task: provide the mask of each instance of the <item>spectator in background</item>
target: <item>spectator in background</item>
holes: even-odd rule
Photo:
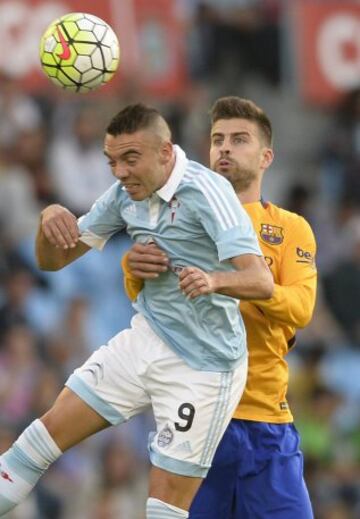
[[[103,119],[98,104],[79,106],[76,112],[72,129],[67,134],[59,136],[55,133],[49,156],[49,165],[55,190],[56,200],[68,207],[76,216],[85,213],[97,197],[105,191],[113,182],[110,169],[106,164],[102,151]]]
[[[41,361],[38,356],[36,336],[30,328],[24,324],[13,324],[7,331],[4,337],[3,344],[0,355],[0,418],[8,420],[13,424],[23,423],[28,418],[32,391],[43,366]]]
[[[38,202],[43,206],[53,202],[55,194],[53,184],[50,173],[47,154],[48,146],[48,136],[46,132],[45,126],[34,129],[19,132],[17,139],[14,144],[14,161],[19,164],[29,176]]]
[[[343,248],[343,259],[328,274],[324,279],[324,290],[327,301],[330,308],[352,345],[360,348],[360,316],[359,305],[360,283],[360,216],[349,221],[346,227],[346,247]]]
[[[143,519],[147,493],[147,479],[148,471],[129,444],[124,442],[120,434],[108,434],[107,441],[101,445],[96,462],[98,470],[92,470],[92,475],[81,488],[76,499],[68,504],[68,518],[85,517],[89,519]]]
[[[10,145],[17,137],[19,132],[33,130],[42,126],[42,116],[40,108],[32,98],[26,94],[20,86],[19,82],[12,78],[4,72],[0,70],[0,118],[1,122],[0,129],[0,145]]]
[[[290,187],[287,196],[287,200],[285,206],[287,210],[294,212],[302,216],[308,220],[311,221],[309,210],[310,203],[311,199],[311,194],[310,189],[306,186],[302,184],[295,184]]]
[[[0,302],[0,336],[7,328],[13,324],[28,324],[37,334],[42,335],[48,332],[58,321],[60,308],[55,294],[51,293],[46,286],[41,286],[40,279],[37,278],[35,272],[30,269],[26,263],[15,254],[8,254],[7,258],[7,266],[3,273],[3,301]]]
[[[13,150],[8,146],[4,146],[0,144],[0,218],[1,238],[4,246],[8,249],[14,248],[25,239],[36,231],[38,214],[41,208],[38,201],[33,180],[23,165],[16,163]],[[16,149],[16,140],[13,149]]]
[[[34,279],[31,273],[24,266],[16,265],[11,268],[7,265],[7,266],[3,273],[2,285],[4,290],[3,293],[3,300],[0,305],[0,338],[13,324],[30,324],[26,313],[26,302],[33,287]]]
[[[330,133],[323,155],[321,173],[321,188],[322,196],[329,201],[337,203],[344,196],[351,197],[360,207],[360,178],[359,174],[360,168],[360,87],[355,89],[347,94],[335,113],[333,126]]]
[[[203,0],[196,3],[193,28],[190,34],[190,73],[194,79],[204,79],[215,78],[225,74],[228,79],[238,81],[247,74],[252,73],[260,75],[262,79],[275,84],[279,82],[280,71],[279,54],[279,37],[278,16],[281,3],[277,0],[224,0],[220,3],[216,0]]]
[[[64,316],[59,322],[57,327],[50,335],[47,340],[46,354],[50,363],[54,365],[61,374],[63,379],[69,376],[76,366],[83,362],[89,354],[90,347],[89,320],[89,301],[84,297],[79,295],[73,297],[68,303],[65,309]]]

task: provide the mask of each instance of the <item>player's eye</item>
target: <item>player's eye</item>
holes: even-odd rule
[[[116,166],[116,162],[112,160],[110,160],[109,159],[108,164],[111,168],[114,168]]]
[[[212,144],[216,146],[218,146],[222,144],[223,140],[219,138],[217,139],[213,139]]]
[[[127,159],[127,165],[132,166],[136,165],[137,161],[137,159],[133,158],[129,158],[131,159]]]

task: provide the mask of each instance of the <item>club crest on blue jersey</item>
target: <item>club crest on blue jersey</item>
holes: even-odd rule
[[[283,229],[284,228],[276,226],[269,224],[261,224],[260,236],[263,241],[272,245],[278,245],[282,243],[284,238]]]
[[[171,219],[171,223],[173,223],[175,219],[177,210],[180,206],[180,203],[176,196],[173,196],[171,200],[170,199],[169,204]]]

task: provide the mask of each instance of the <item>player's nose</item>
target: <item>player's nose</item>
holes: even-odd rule
[[[228,158],[230,154],[230,150],[231,151],[228,145],[225,144],[224,143],[220,149],[219,148],[220,158]]]
[[[115,177],[119,180],[125,180],[129,175],[129,173],[127,169],[124,165],[118,164],[113,168],[113,173]]]
[[[230,143],[228,140],[224,139],[224,140],[221,144],[219,148],[219,151],[221,155],[225,155],[230,153]]]

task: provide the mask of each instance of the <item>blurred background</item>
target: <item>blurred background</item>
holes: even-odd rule
[[[291,372],[289,395],[306,458],[306,475],[317,519],[355,519],[360,517],[360,39],[360,2],[356,0],[97,0],[0,0],[0,453],[7,448],[25,425],[48,409],[69,374],[101,344],[129,323],[133,311],[123,292],[120,259],[130,243],[125,235],[113,239],[102,254],[93,252],[57,274],[40,272],[34,262],[34,241],[40,210],[49,203],[60,202],[80,216],[113,180],[102,154],[103,130],[111,115],[129,102],[142,101],[158,106],[170,123],[175,140],[195,159],[208,163],[208,112],[213,99],[224,94],[249,97],[265,109],[274,124],[276,161],[266,175],[264,197],[306,217],[314,229],[318,244],[319,291],[313,323],[298,334],[297,348],[288,355]],[[151,416],[145,415],[122,427],[106,431],[66,453],[47,473],[33,495],[7,519],[143,519],[147,487],[147,435],[152,426]],[[78,95],[62,92],[41,74],[38,58],[39,36],[54,18],[73,11],[91,12],[110,23],[119,37],[122,52],[120,70],[110,84],[94,94]]]

